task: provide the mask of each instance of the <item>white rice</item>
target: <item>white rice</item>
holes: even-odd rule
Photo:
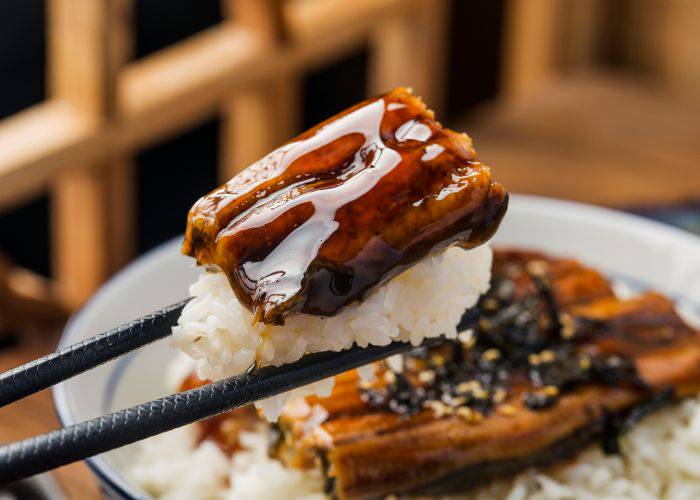
[[[229,459],[213,442],[206,441],[196,446],[197,431],[194,426],[187,426],[149,439],[141,444],[136,459],[127,472],[131,480],[145,491],[155,497],[170,500],[206,500],[245,499],[276,500],[282,498],[306,500],[323,500],[327,497],[321,493],[323,482],[320,470],[303,471],[285,468],[280,462],[268,457],[268,432],[262,428],[258,431],[241,433],[239,437],[244,449]]]
[[[598,445],[591,445],[568,464],[546,469],[530,469],[509,480],[501,480],[465,495],[449,497],[476,500],[506,499],[511,500],[616,499],[642,500],[647,499],[679,500],[700,498],[700,398],[693,398],[661,411],[644,420],[628,435],[622,439],[623,455],[605,456]],[[256,433],[246,433],[241,437],[245,450],[228,459],[213,443],[205,442],[196,447],[193,427],[187,427],[147,440],[141,444],[128,474],[135,484],[156,497],[171,499],[322,499],[322,480],[319,471],[300,471],[283,467],[281,463],[267,456],[267,436],[264,428]]]
[[[469,251],[454,246],[438,255],[427,258],[370,293],[362,302],[349,305],[335,316],[324,318],[302,314],[289,317],[284,326],[253,324],[251,312],[237,301],[224,274],[219,272],[202,274],[197,282],[190,287],[190,295],[194,298],[185,308],[173,332],[173,344],[197,361],[197,372],[200,377],[215,380],[243,373],[256,361],[260,366],[290,364],[308,353],[348,349],[354,344],[365,347],[371,344],[382,346],[396,340],[408,341],[417,346],[425,339],[442,335],[455,339],[457,333],[456,328],[465,309],[473,306],[489,286],[492,254],[487,244]],[[277,419],[286,400],[291,396],[287,393],[256,403],[270,421]],[[328,379],[293,392],[295,396],[313,393],[323,396],[330,394],[333,381]]]
[[[532,469],[519,475],[510,481],[500,481],[467,497],[476,500],[503,498],[510,500],[529,499],[533,500],[568,499],[657,499],[675,500],[700,498],[700,398],[694,398],[658,412],[644,420],[628,435],[622,438],[622,455],[605,456],[598,446],[590,446],[570,464],[545,470]]]

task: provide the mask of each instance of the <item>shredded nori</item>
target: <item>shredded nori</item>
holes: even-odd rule
[[[674,388],[667,388],[651,396],[651,398],[641,402],[633,407],[624,414],[620,415],[605,414],[604,430],[601,442],[604,452],[609,455],[620,453],[620,446],[619,437],[630,430],[635,425],[652,413],[676,401],[676,394]]]
[[[582,353],[576,347],[597,329],[605,328],[605,324],[567,316],[560,311],[551,288],[543,275],[530,273],[522,264],[508,264],[504,270],[493,277],[490,290],[481,299],[475,309],[466,313],[460,326],[473,325],[471,338],[446,341],[438,347],[416,350],[403,356],[405,370],[401,373],[391,371],[384,383],[361,388],[361,395],[368,404],[408,417],[430,407],[438,410],[438,414],[487,415],[510,393],[510,381],[524,377],[531,389],[521,395],[525,405],[532,410],[553,406],[562,394],[581,384],[597,382],[612,386],[627,384],[649,393],[649,404],[656,400],[638,374],[632,361],[622,356]],[[514,278],[526,272],[533,286],[532,293],[516,296]],[[411,366],[420,367],[412,371]]]

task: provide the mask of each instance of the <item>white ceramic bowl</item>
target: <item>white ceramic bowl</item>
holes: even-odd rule
[[[658,223],[618,212],[574,203],[515,194],[511,199],[509,211],[494,241],[495,245],[520,247],[541,250],[554,254],[574,257],[612,275],[659,290],[685,303],[700,304],[700,238]],[[180,239],[175,239],[144,255],[109,281],[67,325],[60,345],[65,346],[186,297],[188,285],[198,276],[192,260],[179,255]],[[54,390],[54,399],[60,420],[67,425],[165,395],[163,369],[175,353],[166,339],[58,385]],[[134,449],[128,446],[87,460],[108,496],[118,498],[143,498],[145,494],[129,483],[120,472]]]

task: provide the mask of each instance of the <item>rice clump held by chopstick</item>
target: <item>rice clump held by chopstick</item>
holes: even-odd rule
[[[220,272],[205,273],[189,288],[193,300],[185,307],[173,332],[174,344],[197,361],[197,373],[200,378],[215,380],[243,373],[257,361],[258,366],[280,365],[297,361],[306,353],[347,350],[354,344],[364,347],[371,345],[383,346],[397,340],[419,345],[424,339],[444,335],[450,339],[458,336],[456,328],[465,310],[475,305],[480,297],[489,288],[492,253],[488,244],[470,250],[452,247],[437,255],[428,257],[368,294],[362,302],[350,304],[333,317],[322,317],[300,314],[288,318],[283,326],[253,324],[251,312],[238,302],[224,274]],[[255,403],[269,420],[276,421],[290,392]],[[312,393],[324,396],[331,394],[333,379],[327,379],[292,392],[295,397]],[[371,372],[362,370],[364,376],[371,376]]]

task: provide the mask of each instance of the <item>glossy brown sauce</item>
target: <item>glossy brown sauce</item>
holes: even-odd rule
[[[421,101],[404,89],[396,89],[387,95],[360,103],[300,135],[241,172],[226,184],[199,200],[190,211],[183,252],[196,258],[200,265],[212,265],[224,270],[238,299],[255,313],[255,321],[281,325],[289,314],[298,312],[324,316],[332,315],[382,282],[398,274],[423,257],[456,243],[472,249],[491,238],[506,210],[507,195],[501,186],[491,181],[490,169],[478,161],[468,136],[443,128]]]

